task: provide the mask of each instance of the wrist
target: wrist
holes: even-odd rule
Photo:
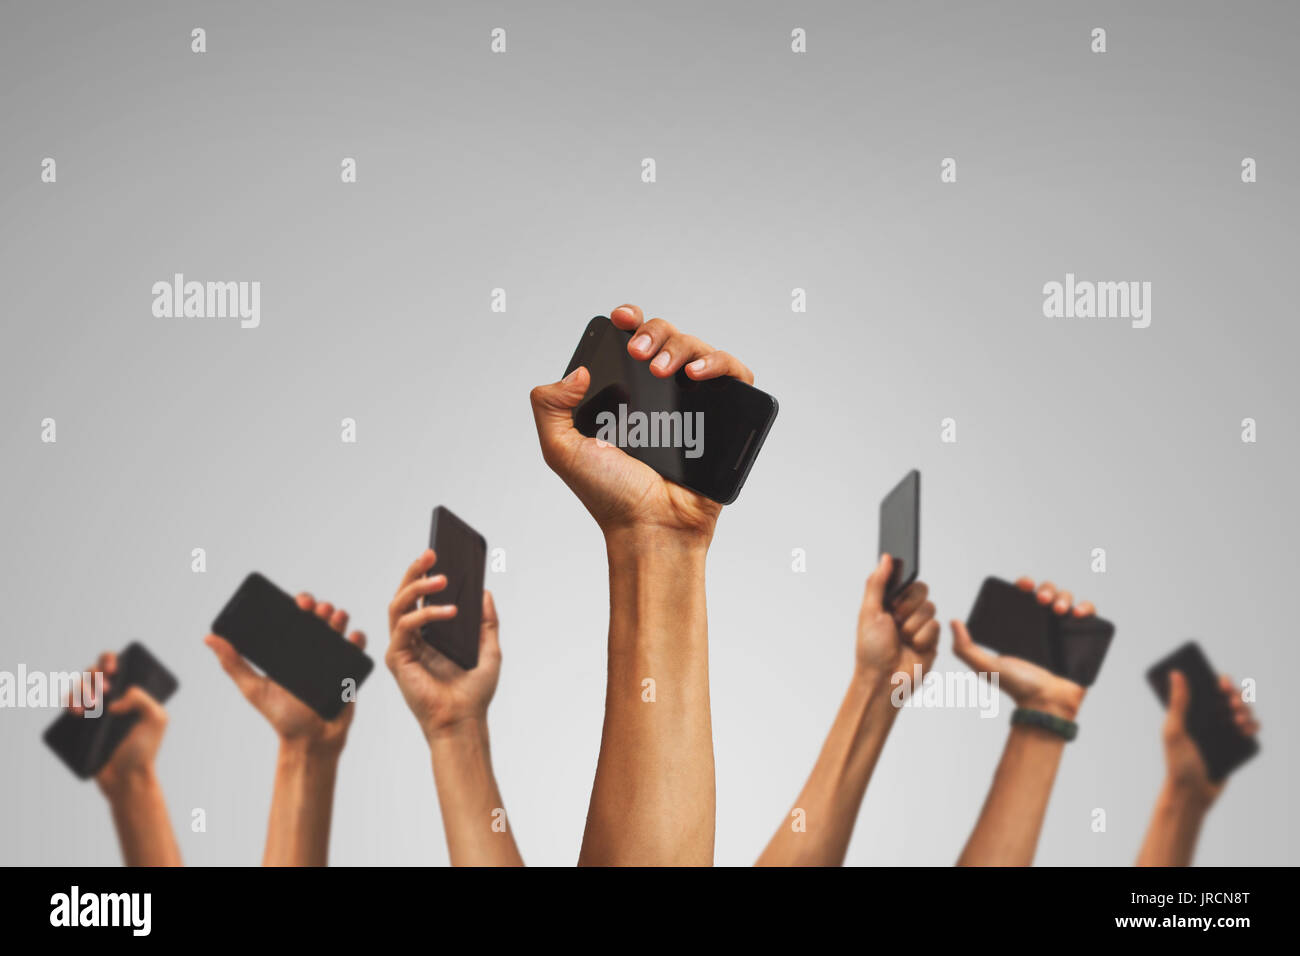
[[[299,766],[338,763],[343,747],[344,740],[329,740],[307,737],[297,737],[291,738],[281,737],[278,760],[283,764]]]
[[[462,742],[479,742],[487,737],[486,713],[456,719],[433,722],[423,727],[426,741],[431,747],[447,744],[454,744]]]
[[[630,561],[653,559],[659,557],[674,559],[704,559],[712,539],[712,526],[707,532],[700,530],[686,530],[647,524],[632,524],[602,529],[611,563],[616,559]]]
[[[1037,710],[1068,721],[1076,721],[1083,697],[1083,689],[1078,687],[1078,693],[1068,692],[1048,692],[1030,695],[1015,701],[1018,707],[1030,710]]]
[[[1175,776],[1168,776],[1163,784],[1159,802],[1160,806],[1164,811],[1185,814],[1200,815],[1205,813],[1213,803],[1216,795],[1204,786],[1196,782],[1181,779]]]
[[[96,781],[102,793],[112,802],[131,799],[134,795],[155,788],[158,784],[152,763],[111,770],[104,770],[97,776]]]

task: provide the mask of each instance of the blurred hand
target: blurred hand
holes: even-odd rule
[[[954,619],[951,623],[954,639],[954,652],[975,671],[982,673],[998,673],[1000,687],[1008,693],[1018,706],[1048,712],[1072,721],[1076,717],[1085,693],[1085,687],[1056,675],[1046,669],[1017,657],[995,654],[975,644],[963,622]],[[1057,589],[1051,582],[1044,582],[1036,591],[1039,604],[1050,605],[1057,615],[1082,618],[1095,614],[1095,607],[1087,600],[1074,607],[1072,592]],[[1035,591],[1034,580],[1023,576],[1016,583],[1022,590]]]
[[[246,698],[268,721],[284,743],[341,751],[354,715],[355,702],[348,702],[334,719],[326,721],[309,706],[276,682],[254,670],[228,641],[216,634],[209,634],[204,640],[216,655],[222,666]],[[300,593],[295,600],[299,608],[320,618],[341,635],[345,633],[349,619],[348,612],[327,602],[317,602],[310,594]],[[362,632],[354,631],[346,638],[360,649],[365,650],[366,638]]]
[[[1170,673],[1169,701],[1163,732],[1168,781],[1176,792],[1183,794],[1208,807],[1224,789],[1226,779],[1216,783],[1210,780],[1205,763],[1187,730],[1185,722],[1191,699],[1190,690],[1184,675],[1176,670]],[[1258,733],[1259,725],[1229,675],[1221,675],[1219,688],[1230,706],[1235,724],[1242,733],[1251,736]]]
[[[408,568],[389,607],[390,644],[386,656],[386,662],[427,739],[469,723],[484,721],[499,678],[502,657],[498,640],[499,624],[491,592],[484,591],[477,668],[466,670],[429,645],[420,635],[423,625],[431,621],[452,619],[458,611],[455,605],[418,604],[421,597],[436,594],[447,587],[447,577],[442,574],[425,577],[438,560],[433,549],[426,549]]]
[[[894,674],[906,674],[909,681],[914,681],[916,665],[920,665],[922,676],[928,671],[936,657],[940,627],[935,617],[935,605],[927,599],[929,587],[921,581],[913,582],[897,597],[892,610],[885,605],[886,588],[893,568],[892,558],[886,553],[868,578],[858,620],[857,643],[857,667],[859,675],[881,682],[892,691]],[[911,691],[919,689],[913,685]]]
[[[573,411],[582,401],[590,384],[590,371],[582,366],[558,383],[533,388],[531,399],[544,460],[571,488],[607,535],[620,529],[649,527],[710,540],[722,505],[666,479],[617,447],[583,436],[573,425]],[[652,375],[668,379],[685,366],[687,377],[698,381],[730,375],[752,385],[753,373],[738,360],[657,318],[645,322],[641,308],[626,304],[611,311],[611,322],[620,329],[634,331],[627,350],[633,358],[648,362]]]
[[[152,775],[154,761],[167,725],[167,711],[141,687],[131,687],[105,709],[105,714],[122,715],[133,713],[138,714],[138,720],[94,778],[102,791],[108,794],[134,776]],[[116,653],[104,652],[90,672],[102,674],[102,692],[106,695],[117,672],[118,664]],[[76,716],[83,716],[87,708],[93,710],[96,705],[93,683],[88,683],[82,679],[81,705],[69,703],[68,710]]]

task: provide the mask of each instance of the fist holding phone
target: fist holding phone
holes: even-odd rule
[[[258,576],[253,574],[218,618],[205,641],[246,699],[265,717],[284,743],[318,746],[331,751],[341,751],[356,707],[343,701],[341,683],[322,668],[339,655],[347,662],[343,671],[359,685],[371,666],[363,654],[367,639],[362,631],[352,631],[343,643],[350,617],[347,611],[304,592],[292,599],[297,611],[317,619],[310,622],[317,632],[309,632],[289,603],[289,597]],[[259,674],[247,661],[241,649],[267,672]]]
[[[1094,675],[1102,660],[1095,648],[1084,648],[1090,656],[1086,666],[1070,672],[1060,664],[1063,628],[1071,622],[1095,621],[1095,608],[1088,600],[1075,605],[1072,593],[1046,581],[1036,588],[1032,578],[1022,577],[1015,582],[1015,589],[995,579],[987,580],[969,620],[980,642],[1003,653],[995,653],[977,644],[966,624],[958,620],[951,621],[955,654],[978,673],[998,673],[1001,686],[1019,706],[1041,711],[1072,721],[1076,717],[1091,676],[1073,680],[1059,672]],[[1105,625],[1105,641],[1113,630],[1106,622],[1096,622]]]
[[[562,381],[534,388],[530,395],[544,460],[571,488],[607,535],[623,529],[652,527],[710,540],[722,505],[736,496],[775,413],[775,400],[752,387],[754,375],[742,362],[657,318],[646,321],[640,308],[628,304],[612,310],[608,322],[597,318],[589,324]],[[626,439],[629,416],[644,415],[651,433],[616,443],[597,439],[597,422],[618,422],[617,433]],[[660,442],[664,429],[675,442]]]
[[[478,631],[477,663],[469,670],[432,646],[423,635],[434,622],[449,622],[459,617],[458,604],[439,602],[448,586],[448,574],[438,570],[439,557],[432,548],[424,550],[405,571],[389,609],[390,643],[385,660],[398,683],[406,703],[416,717],[427,740],[466,724],[485,722],[488,706],[496,690],[501,664],[498,619],[491,592],[481,589],[481,566],[479,584],[482,613]]]
[[[887,600],[887,589],[894,572],[894,561],[886,552],[868,578],[858,621],[857,644],[857,669],[860,676],[892,686],[894,674],[902,674],[914,684],[918,665],[922,676],[929,670],[937,653],[940,625],[935,619],[936,609],[934,603],[928,599],[928,586],[919,580],[910,584],[894,597],[892,603]]]

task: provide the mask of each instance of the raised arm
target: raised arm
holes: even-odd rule
[[[1186,716],[1191,700],[1187,681],[1182,673],[1175,671],[1170,674],[1169,703],[1162,731],[1167,772],[1137,862],[1138,866],[1188,866],[1192,863],[1199,834],[1206,815],[1225,787],[1227,781],[1211,782],[1206,765],[1186,728]],[[1248,736],[1258,733],[1259,725],[1230,677],[1223,675],[1220,679],[1220,690],[1228,701],[1237,726]]]
[[[843,863],[865,791],[896,715],[915,688],[915,680],[931,667],[937,651],[939,626],[926,584],[917,581],[899,596],[892,609],[885,606],[884,597],[892,568],[891,556],[885,554],[868,578],[858,620],[855,668],[850,685],[818,758],[789,818],[783,820],[756,865],[797,866],[837,866]]]
[[[138,720],[94,779],[108,801],[125,866],[178,866],[182,863],[179,848],[170,821],[161,786],[154,768],[156,755],[167,725],[167,714],[163,707],[141,687],[130,687],[105,710],[114,715],[136,714]],[[103,689],[106,693],[117,672],[117,656],[109,651],[101,656],[95,669],[103,673]],[[69,707],[74,714],[83,715],[86,705],[94,706],[91,687],[86,686],[82,696],[83,704]]]
[[[1030,724],[1013,723],[989,792],[974,829],[957,863],[963,865],[1027,866],[1032,863],[1056,775],[1067,741],[1059,732]],[[1018,707],[1064,722],[1074,722],[1086,689],[1024,659],[996,655],[974,643],[963,622],[953,620],[954,652],[979,674],[998,673],[1000,687],[1010,695]],[[1036,590],[1041,604],[1051,605],[1055,614],[1083,617],[1096,613],[1089,601],[1074,607],[1071,592],[1058,590],[1047,581]],[[1016,583],[1025,590],[1034,591],[1033,581],[1023,577]]]
[[[214,633],[204,639],[247,700],[268,720],[280,740],[263,863],[267,866],[327,866],[334,791],[338,765],[355,711],[355,702],[347,703],[337,717],[327,721],[278,683],[254,670],[230,643]],[[303,592],[296,597],[299,608],[315,614],[341,634],[347,632],[348,613]],[[365,648],[365,634],[355,630],[347,638],[359,648]]]
[[[436,595],[447,587],[446,575],[427,576],[438,560],[433,550],[425,550],[407,570],[389,607],[390,643],[386,660],[428,744],[451,864],[459,866],[523,866],[492,767],[486,714],[499,678],[502,658],[499,641],[499,622],[491,592],[484,591],[478,666],[467,671],[426,643],[419,634],[424,623],[451,618],[457,613],[456,605],[418,604],[422,596]]]
[[[705,559],[721,505],[667,480],[615,446],[582,435],[573,425],[573,414],[591,383],[589,371],[581,366],[562,381],[533,389],[531,400],[544,459],[585,505],[604,533],[609,566],[610,612],[605,720],[580,860],[581,864],[706,865],[713,861],[715,790],[708,677],[707,630],[704,583]],[[658,319],[645,320],[639,307],[623,306],[610,312],[613,324],[632,332],[627,353],[664,379],[681,371],[696,381],[730,375],[752,384],[753,376],[741,362]]]

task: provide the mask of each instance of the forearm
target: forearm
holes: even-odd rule
[[[797,820],[793,815],[781,824],[756,865],[842,866],[865,791],[898,710],[891,703],[887,684],[870,675],[855,675],[812,771],[795,805],[802,813]]]
[[[327,866],[334,788],[340,751],[333,748],[317,748],[309,744],[282,742],[278,757],[263,866]]]
[[[182,863],[179,850],[170,822],[161,786],[151,768],[130,774],[119,781],[102,787],[108,799],[124,862],[128,866],[178,866]]]
[[[715,791],[708,676],[707,631],[704,574],[707,542],[672,535],[608,537],[611,603],[606,704],[601,747],[579,862],[584,864],[707,865],[712,863],[715,819]]]
[[[1022,725],[1013,725],[988,796],[976,825],[957,865],[1027,866],[1032,863],[1054,781],[1065,746],[1065,739],[1049,731]]]
[[[1167,780],[1161,791],[1137,861],[1138,866],[1191,866],[1198,837],[1209,804],[1180,789]]]
[[[430,739],[433,771],[451,864],[455,866],[522,866],[523,862],[515,842],[492,769],[486,721],[474,720],[434,734]]]

